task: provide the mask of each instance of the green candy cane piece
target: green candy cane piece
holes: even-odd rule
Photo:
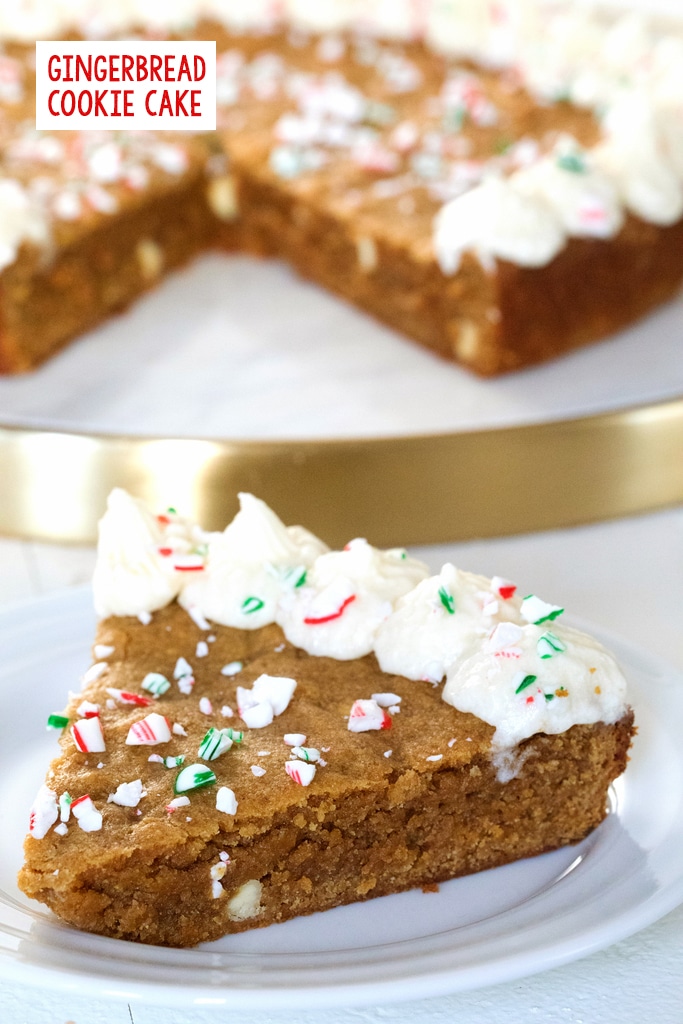
[[[69,718],[65,716],[56,714],[49,714],[46,727],[49,729],[58,729],[63,730],[69,723]]]
[[[566,651],[566,645],[555,634],[550,631],[546,631],[539,639],[537,643],[537,653],[541,659],[549,659],[558,653],[562,653]]]
[[[217,758],[224,752],[230,749],[233,744],[233,740],[229,735],[227,729],[217,729],[211,726],[205,735],[200,745],[198,752],[198,756],[206,760],[213,760]]]
[[[444,587],[440,587],[438,593],[441,603],[447,612],[451,615],[455,614],[455,599]]]
[[[264,606],[265,602],[256,596],[248,596],[242,603],[241,608],[242,612],[246,615],[252,614],[261,610]]]
[[[192,764],[182,769],[176,778],[174,784],[174,790],[175,794],[180,794],[207,786],[216,782],[216,776],[212,770],[201,764]]]
[[[515,691],[516,695],[522,692],[529,686],[536,682],[538,676],[530,674],[524,677],[524,678],[518,686]]]

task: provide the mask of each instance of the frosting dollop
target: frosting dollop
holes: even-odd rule
[[[493,581],[485,577],[463,571],[447,562],[439,574],[422,581],[412,590],[398,600],[393,614],[379,627],[373,647],[382,671],[404,676],[410,679],[438,683],[473,646],[484,638],[498,622],[507,621],[521,622],[519,597],[514,596],[514,585],[510,597],[503,597]]]
[[[492,174],[479,185],[450,201],[439,212],[435,220],[433,243],[438,262],[445,274],[457,273],[464,251],[473,251],[485,268],[492,268],[495,257],[524,266],[538,267],[549,263],[565,244],[565,235],[560,222],[551,207],[539,197],[525,195],[508,179]]]
[[[23,187],[14,179],[0,179],[0,270],[14,262],[22,242],[28,242],[45,245],[48,240],[48,232],[47,223],[39,209],[32,201]]]
[[[179,601],[187,610],[196,608],[207,618],[223,625],[246,629],[256,629],[275,621],[278,603],[284,594],[303,585],[309,568],[317,557],[328,550],[326,545],[301,526],[287,527],[264,502],[250,494],[240,493],[240,510],[224,532],[209,534],[207,541],[206,569],[200,578],[188,582],[180,594]]]
[[[408,556],[403,549],[380,551],[361,539],[354,539],[341,552],[331,552],[318,557],[307,576],[305,584],[283,596],[276,619],[290,642],[312,654],[346,660],[361,657],[371,652],[377,630],[393,611],[394,602],[428,575],[428,566]]]
[[[187,572],[203,570],[203,557],[200,551],[192,552],[203,543],[204,536],[197,526],[173,513],[155,517],[144,503],[134,498],[122,489],[116,488],[110,493],[106,512],[99,524],[98,555],[93,579],[94,601],[97,614],[101,617],[110,615],[135,616],[154,611],[170,603],[180,592]]]
[[[493,746],[499,749],[511,748],[536,733],[559,734],[577,724],[614,723],[626,713],[626,682],[612,655],[595,639],[577,630],[553,624],[550,630],[544,625],[501,625],[471,655],[448,672],[442,696],[445,701],[463,712],[470,712],[495,727]]]

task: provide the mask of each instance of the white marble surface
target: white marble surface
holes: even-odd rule
[[[478,571],[501,574],[566,606],[568,610],[639,645],[683,669],[683,632],[680,628],[683,589],[683,510],[676,509],[644,517],[562,531],[414,550],[436,569],[445,558]],[[327,1024],[443,1024],[456,1020],[477,1024],[637,1024],[654,1019],[660,1024],[680,1024],[683,986],[683,906],[639,934],[575,963],[517,982],[427,1001],[355,1009],[340,1007],[325,1013]],[[197,1024],[216,1024],[226,1016],[207,1008],[190,1013],[139,1005],[129,1009],[125,1004],[85,998],[77,992],[59,1000],[51,993],[7,984],[0,994],[1,1024]],[[0,604],[85,582],[92,569],[94,554],[90,549],[70,549],[0,540]],[[243,1024],[291,1024],[292,1014],[273,1013],[239,1014]],[[302,1006],[295,1019],[303,1024],[318,1024],[321,1015]]]
[[[281,263],[212,253],[174,275],[124,314],[89,333],[32,374],[0,380],[0,421],[77,430],[225,438],[339,437],[451,431],[556,419],[674,396],[683,392],[683,299],[679,299],[643,322],[609,340],[546,365],[486,382],[420,348],[352,307],[299,278]]]

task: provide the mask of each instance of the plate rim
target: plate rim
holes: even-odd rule
[[[578,950],[576,935],[554,943],[537,962],[530,962],[529,948],[496,955],[492,963],[418,970],[416,974],[382,980],[338,981],[270,987],[232,987],[228,981],[208,988],[205,982],[169,986],[165,981],[130,979],[125,982],[114,975],[93,974],[86,969],[42,966],[21,959],[5,948],[0,948],[0,978],[69,992],[79,985],[97,985],[99,992],[135,1005],[178,1006],[204,1008],[227,1006],[245,1010],[300,1009],[302,996],[309,1008],[327,1008],[340,1005],[357,1006],[380,1002],[388,1003],[468,991],[525,977],[577,960],[632,935],[663,917],[683,902],[683,864],[678,876],[645,899],[641,899],[621,913],[586,929]],[[0,631],[8,626],[6,621],[29,610],[53,609],[58,617],[88,609],[92,621],[91,588],[81,586],[22,600],[0,607]],[[625,651],[640,661],[640,671],[657,672],[671,683],[681,684],[679,696],[683,708],[683,673],[663,659],[605,629],[571,616],[572,624],[590,631],[618,653]],[[238,957],[266,959],[280,954],[237,953]],[[655,701],[646,702],[661,726]],[[372,948],[381,951],[396,944],[379,943]],[[635,706],[645,698],[641,688],[634,700]],[[416,940],[407,938],[401,942],[409,947]],[[82,637],[87,658],[88,637]],[[209,950],[197,950],[198,955],[211,954]],[[420,953],[417,962],[430,954]],[[139,948],[133,943],[125,944],[132,949]],[[56,920],[59,928],[69,928]],[[0,922],[0,935],[6,927]],[[683,752],[679,768],[683,769]],[[591,835],[600,835],[600,828]]]

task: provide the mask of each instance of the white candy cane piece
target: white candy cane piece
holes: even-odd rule
[[[305,744],[307,738],[305,734],[289,733],[291,734],[284,734],[283,740],[286,745],[291,746],[299,746]]]
[[[320,761],[320,751],[316,748],[298,745],[293,747],[291,753],[294,757],[306,762],[316,762]]]
[[[255,680],[251,690],[241,687],[237,687],[237,698],[240,716],[252,728],[261,728],[271,723],[274,716],[282,714],[289,704],[297,684],[295,680],[288,677],[279,677],[263,674]]]
[[[235,815],[237,810],[238,804],[234,791],[226,786],[220,787],[216,795],[216,806],[217,810],[230,815]]]
[[[290,760],[285,763],[285,770],[292,780],[298,784],[304,786],[308,786],[313,779],[316,773],[316,768],[314,764],[296,760]]]
[[[77,749],[82,752],[102,752],[106,750],[106,746],[103,734],[101,722],[98,715],[90,718],[79,720],[71,729],[72,736]]]
[[[486,641],[486,648],[491,651],[503,650],[517,643],[522,638],[523,634],[520,626],[516,626],[515,623],[499,623],[494,632],[490,635]]]
[[[190,801],[188,797],[184,796],[179,796],[173,798],[165,808],[167,812],[171,813],[178,809],[179,807],[189,805]]]
[[[356,700],[352,706],[349,717],[348,730],[354,732],[360,732],[387,729],[391,728],[391,716],[373,700]]]
[[[59,815],[56,793],[43,784],[38,791],[29,813],[29,834],[36,839],[42,839],[57,819]]]
[[[153,745],[168,742],[171,738],[171,728],[168,719],[157,713],[152,713],[131,726],[126,739],[126,745]]]
[[[388,692],[390,693],[375,693],[371,695],[373,700],[381,707],[390,707],[401,703],[402,698],[398,694]]]
[[[115,793],[108,796],[108,802],[114,803],[120,806],[129,807],[136,807],[142,798],[146,793],[143,788],[142,781],[139,779],[129,783],[123,783],[118,786]]]
[[[526,621],[537,625],[547,621],[552,621],[558,617],[563,613],[564,609],[544,601],[535,595],[529,595],[523,599],[520,610],[522,616]]]
[[[100,707],[98,704],[85,700],[77,707],[77,713],[83,718],[90,718],[99,715]]]
[[[90,667],[84,675],[82,680],[84,686],[94,681],[102,675],[109,667],[107,662],[102,661],[94,664]]]
[[[184,675],[192,676],[193,672],[191,667],[185,658],[181,657],[177,661],[174,670],[174,678],[177,679]]]
[[[80,828],[86,832],[99,831],[102,827],[102,816],[101,812],[97,810],[90,796],[86,794],[71,803],[71,812],[77,820]]]
[[[269,703],[264,701],[263,703],[258,703],[245,707],[240,707],[240,716],[248,727],[255,729],[262,728],[272,723],[274,715],[272,707]]]

